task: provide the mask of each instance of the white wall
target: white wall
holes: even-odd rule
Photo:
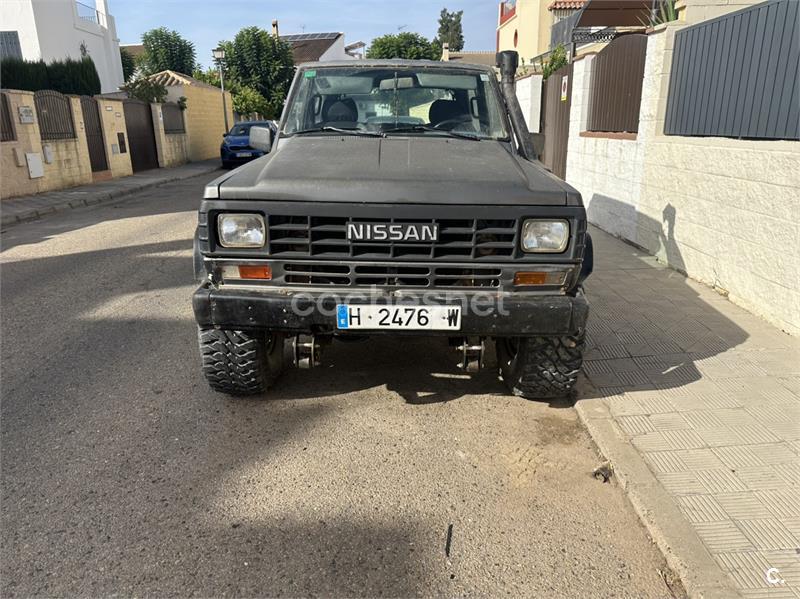
[[[663,131],[674,35],[677,25],[662,27],[649,36],[638,134],[635,140],[581,137],[587,115],[587,93],[592,58],[575,61],[566,179],[582,193],[591,222],[650,251],[662,261],[696,279],[728,293],[730,299],[793,335],[800,335],[800,142],[740,140],[722,138],[666,136]]]
[[[688,24],[693,24],[721,16],[762,2],[765,0],[678,0],[677,6],[682,12],[682,20]]]
[[[579,134],[585,130],[588,114],[590,79],[593,54],[573,63],[573,77],[566,173],[567,181],[581,191],[591,222],[611,233],[638,243],[638,210],[641,192],[640,187],[643,174],[643,145],[647,134],[641,131],[636,140],[584,137]],[[651,92],[647,88],[644,93]]]
[[[30,0],[1,0],[0,5],[0,26],[5,31],[17,31],[23,57],[27,59],[38,59],[40,55],[39,41],[33,11],[33,6]]]
[[[350,55],[345,52],[345,36],[341,35],[319,59],[321,61],[351,60],[355,60],[356,58]]]
[[[89,55],[95,63],[101,83],[101,93],[116,91],[124,81],[114,18],[110,15],[101,16],[99,25],[79,17],[75,3],[71,0],[1,0],[0,5],[0,14],[4,30],[17,30],[24,59],[48,61],[70,57],[76,59],[81,59],[81,43],[85,44]],[[101,11],[105,8],[105,1],[98,4]],[[84,0],[84,4],[93,4],[92,0]]]
[[[515,88],[516,94],[527,125],[530,132],[536,133],[540,133],[540,116],[542,101],[542,75],[531,75],[516,81]]]

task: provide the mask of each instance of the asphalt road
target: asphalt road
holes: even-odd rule
[[[201,377],[192,308],[191,238],[204,177],[149,190],[119,204],[73,211],[8,229],[2,236],[2,417],[1,421],[2,533],[0,596],[140,595],[163,596],[324,596],[499,595],[546,597],[672,597],[662,575],[665,564],[616,485],[597,482],[589,475],[599,460],[570,405],[538,403],[507,396],[492,369],[471,378],[458,374],[455,357],[443,341],[385,339],[328,347],[323,369],[287,373],[266,401],[233,400],[211,393]]]

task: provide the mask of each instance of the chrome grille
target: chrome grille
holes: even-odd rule
[[[282,258],[312,258],[380,260],[384,259],[458,261],[484,261],[513,260],[517,255],[517,219],[486,220],[478,219],[395,219],[268,215],[268,249],[270,256]],[[434,242],[356,242],[347,239],[347,224],[359,222],[439,224],[439,239]]]
[[[474,267],[382,264],[349,265],[333,264],[322,262],[287,262],[274,265],[272,284],[304,285],[313,286],[360,286],[438,288],[446,287],[491,288],[500,287],[503,279],[503,269],[498,267]]]

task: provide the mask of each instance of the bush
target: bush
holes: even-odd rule
[[[554,48],[548,60],[543,67],[543,79],[545,80],[554,72],[568,64],[566,53],[566,50],[563,44],[560,44]]]
[[[87,56],[79,60],[68,58],[64,60],[54,60],[48,66],[42,61],[26,61],[14,58],[6,58],[0,61],[0,68],[3,88],[35,91],[50,89],[66,94],[89,95],[99,94],[101,90],[101,83],[95,66],[91,58]]]
[[[32,91],[36,91],[49,88],[47,69],[46,65],[42,60],[34,61],[25,61],[21,59],[13,58],[4,58],[0,63],[0,73],[2,80],[2,86],[7,89],[16,89]]]

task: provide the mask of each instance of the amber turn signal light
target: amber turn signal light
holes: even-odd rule
[[[522,271],[516,273],[514,279],[514,286],[521,286],[550,285],[563,285],[567,274],[563,271],[541,272],[528,272]]]
[[[238,265],[239,279],[258,280],[271,280],[272,276],[271,267],[267,265],[260,265],[256,266],[250,265]]]
[[[516,272],[514,279],[514,286],[537,285],[545,284],[547,276],[545,272]]]

